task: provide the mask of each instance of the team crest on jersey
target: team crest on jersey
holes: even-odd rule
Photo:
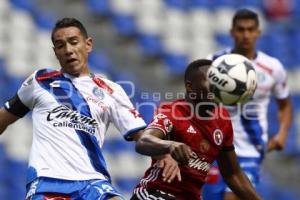
[[[165,128],[165,129],[168,133],[171,132],[172,128],[173,128],[173,124],[172,123],[168,118],[164,119],[163,123]]]
[[[156,119],[162,119],[167,117],[167,116],[161,113],[158,114],[153,117]]]
[[[209,151],[210,147],[210,145],[208,141],[204,139],[200,142],[199,148],[200,152],[205,153]]]
[[[257,81],[260,83],[265,81],[266,77],[266,75],[265,74],[260,72],[256,72],[257,77]]]
[[[216,129],[213,133],[213,138],[216,145],[221,145],[223,141],[223,134],[221,130],[220,129]]]
[[[101,100],[104,99],[104,92],[98,87],[94,87],[93,90],[93,94]]]
[[[159,113],[160,114],[155,115],[153,119],[154,119],[153,122],[154,123],[158,123],[159,120],[162,119],[166,118],[167,116],[163,114]]]

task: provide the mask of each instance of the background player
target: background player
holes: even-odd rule
[[[117,84],[104,78],[91,73],[87,65],[88,54],[92,51],[92,38],[88,36],[86,29],[78,20],[71,18],[65,18],[57,22],[52,32],[52,39],[54,52],[61,66],[61,70],[46,69],[38,70],[25,81],[15,96],[6,103],[4,108],[0,109],[0,134],[9,125],[25,115],[32,109],[33,127],[33,139],[27,177],[27,199],[60,199],[64,200],[71,199],[123,199],[111,184],[110,176],[107,170],[104,158],[101,151],[104,140],[105,132],[111,122],[116,126],[127,140],[134,139],[136,133],[145,127],[145,123],[135,110],[122,88]]]
[[[222,55],[229,53],[235,53],[243,55],[251,60],[257,74],[258,84],[256,91],[251,101],[247,104],[241,110],[236,107],[228,107],[232,120],[234,135],[234,144],[240,165],[251,181],[253,185],[257,185],[259,181],[259,170],[265,151],[280,150],[284,148],[292,118],[292,114],[288,88],[287,83],[287,75],[285,70],[279,60],[264,53],[256,49],[256,42],[260,35],[259,22],[258,15],[253,11],[246,9],[241,9],[235,13],[232,22],[231,35],[234,40],[234,45],[233,49],[228,49],[216,53],[209,58],[213,60]],[[203,196],[205,200],[214,200],[221,199],[230,200],[237,199],[233,193],[229,189],[224,182],[220,176],[216,179],[212,178],[214,181],[204,186],[204,192]],[[267,110],[271,95],[275,97],[279,108],[278,113],[280,126],[278,133],[267,142]],[[212,173],[216,173],[218,169],[214,167]]]
[[[136,144],[136,151],[142,154],[152,156],[160,155],[170,153],[174,159],[180,162],[181,180],[175,179],[171,182],[167,183],[161,180],[161,171],[157,166],[157,161],[153,158],[151,166],[146,172],[139,185],[135,188],[132,200],[161,199],[172,199],[183,200],[192,199],[194,200],[201,199],[201,188],[204,183],[212,162],[217,159],[223,176],[232,189],[244,200],[250,200],[261,199],[255,191],[251,184],[240,168],[237,161],[233,145],[233,133],[228,112],[224,108],[216,106],[212,101],[212,97],[207,88],[206,73],[211,64],[211,60],[196,60],[189,64],[185,73],[185,77],[186,99],[181,99],[161,105],[151,124],[147,128]]]

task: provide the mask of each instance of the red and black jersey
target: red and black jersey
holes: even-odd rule
[[[149,190],[158,190],[175,195],[177,199],[183,200],[190,199],[196,200],[201,199],[201,188],[204,183],[212,163],[217,157],[221,151],[232,150],[233,148],[233,133],[229,115],[226,109],[222,107],[216,107],[210,111],[212,114],[207,117],[201,117],[194,112],[193,106],[184,100],[174,100],[176,101],[161,104],[156,113],[152,122],[148,125],[147,129],[159,129],[165,134],[167,139],[184,143],[190,146],[194,155],[187,166],[180,166],[182,180],[180,183],[176,178],[170,183],[164,182],[162,179],[162,172],[158,166],[158,161],[153,159],[150,167],[145,173],[143,178],[133,192],[135,193],[144,189]]]

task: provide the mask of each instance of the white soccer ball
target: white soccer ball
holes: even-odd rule
[[[207,73],[207,77],[209,84],[209,90],[214,93],[216,101],[222,103],[226,105],[233,105],[239,103],[245,103],[254,93],[257,85],[256,74],[255,70],[250,61],[245,57],[241,55],[237,54],[227,54],[217,58],[212,64]]]

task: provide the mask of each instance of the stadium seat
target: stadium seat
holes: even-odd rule
[[[112,64],[110,60],[106,54],[104,52],[98,51],[95,50],[90,53],[89,60],[89,64],[93,73],[100,73],[109,76],[111,76],[112,70]]]
[[[200,37],[205,40],[208,37],[212,37],[210,36],[214,34],[214,30],[215,28],[213,23],[206,19],[210,19],[215,16],[208,10],[204,8],[192,8],[190,12],[188,13],[187,17],[188,17],[187,21],[189,21],[189,23],[187,23],[187,28],[190,32],[193,38],[194,37]]]
[[[117,187],[122,191],[133,191],[133,189],[139,182],[140,181],[139,178],[135,177],[136,178],[128,178],[124,177],[124,178],[119,177],[121,178],[116,178],[115,181]]]
[[[163,50],[162,46],[162,42],[160,36],[158,35],[144,34],[140,34],[139,38],[138,39],[138,43],[142,51],[145,55],[150,57],[154,57],[162,55]]]
[[[4,146],[1,141],[0,144],[0,199],[9,199],[7,198],[8,190],[7,192],[8,187],[6,183],[9,178],[8,176],[7,169],[8,171],[7,160],[7,154],[5,150]]]
[[[212,10],[214,5],[213,1],[209,0],[190,0],[189,3],[189,7],[192,8],[199,9],[203,9]]]
[[[134,16],[129,15],[113,14],[113,16],[112,20],[117,32],[121,35],[126,36],[134,36],[136,33],[136,26]]]
[[[31,0],[10,0],[11,5],[15,7],[15,9],[18,9],[23,10],[28,12],[32,12],[34,8],[34,2]]]
[[[55,24],[56,18],[51,13],[47,13],[47,12],[36,9],[32,12],[32,15],[35,23],[37,27],[38,28],[44,30],[51,31]]]
[[[236,8],[238,4],[238,1],[234,0],[214,0],[216,1],[212,1],[214,2],[214,6],[216,9],[224,7],[229,7]]]
[[[95,14],[102,16],[109,16],[111,13],[110,5],[109,0],[100,0],[102,1],[96,0],[87,0],[86,2],[88,10],[92,13]]]
[[[218,7],[214,13],[214,23],[215,31],[218,33],[227,33],[227,35],[229,31],[229,27],[231,27],[232,20],[231,19],[234,14],[235,10],[231,7]]]
[[[166,6],[170,8],[171,9],[176,9],[183,10],[183,11],[187,9],[188,7],[188,1],[184,0],[165,0],[165,2]]]
[[[263,7],[263,1],[259,0],[240,0],[238,1],[237,2],[237,7],[241,8],[243,7],[247,7],[259,9],[261,10]]]
[[[12,199],[10,200],[17,199],[23,199],[25,198],[26,190],[23,184],[19,184],[22,183],[26,183],[27,163],[23,161],[14,160],[10,159],[8,161],[8,168],[7,172],[9,175],[9,177],[7,183],[6,183],[9,189],[8,190],[8,199]]]
[[[139,100],[137,108],[142,117],[148,125],[150,123],[153,118],[155,111],[159,103],[160,102],[153,101],[155,100]]]
[[[146,56],[150,56],[152,57],[161,55],[162,51],[162,44],[161,37],[163,30],[163,22],[164,21],[160,20],[162,16],[162,13],[157,13],[157,11],[148,11],[144,12],[137,12],[136,19],[136,24],[138,33],[137,36],[138,45]],[[145,6],[147,5],[146,3]]]
[[[166,64],[166,69],[169,74],[177,76],[181,76],[184,74],[185,68],[188,63],[188,57],[187,55],[179,54],[168,54],[164,56],[164,60]]]
[[[112,20],[112,22],[116,29],[118,33],[124,36],[132,36],[136,34],[136,27],[134,15],[135,11],[135,7],[133,1],[129,0],[111,0]]]
[[[299,21],[300,19],[300,3],[298,1],[294,1],[292,13],[292,15],[291,15],[293,19],[293,21]]]
[[[232,46],[233,42],[232,38],[231,37],[228,33],[218,33],[216,34],[215,35],[215,40],[218,44],[219,46],[225,48],[223,47],[227,48]]]

